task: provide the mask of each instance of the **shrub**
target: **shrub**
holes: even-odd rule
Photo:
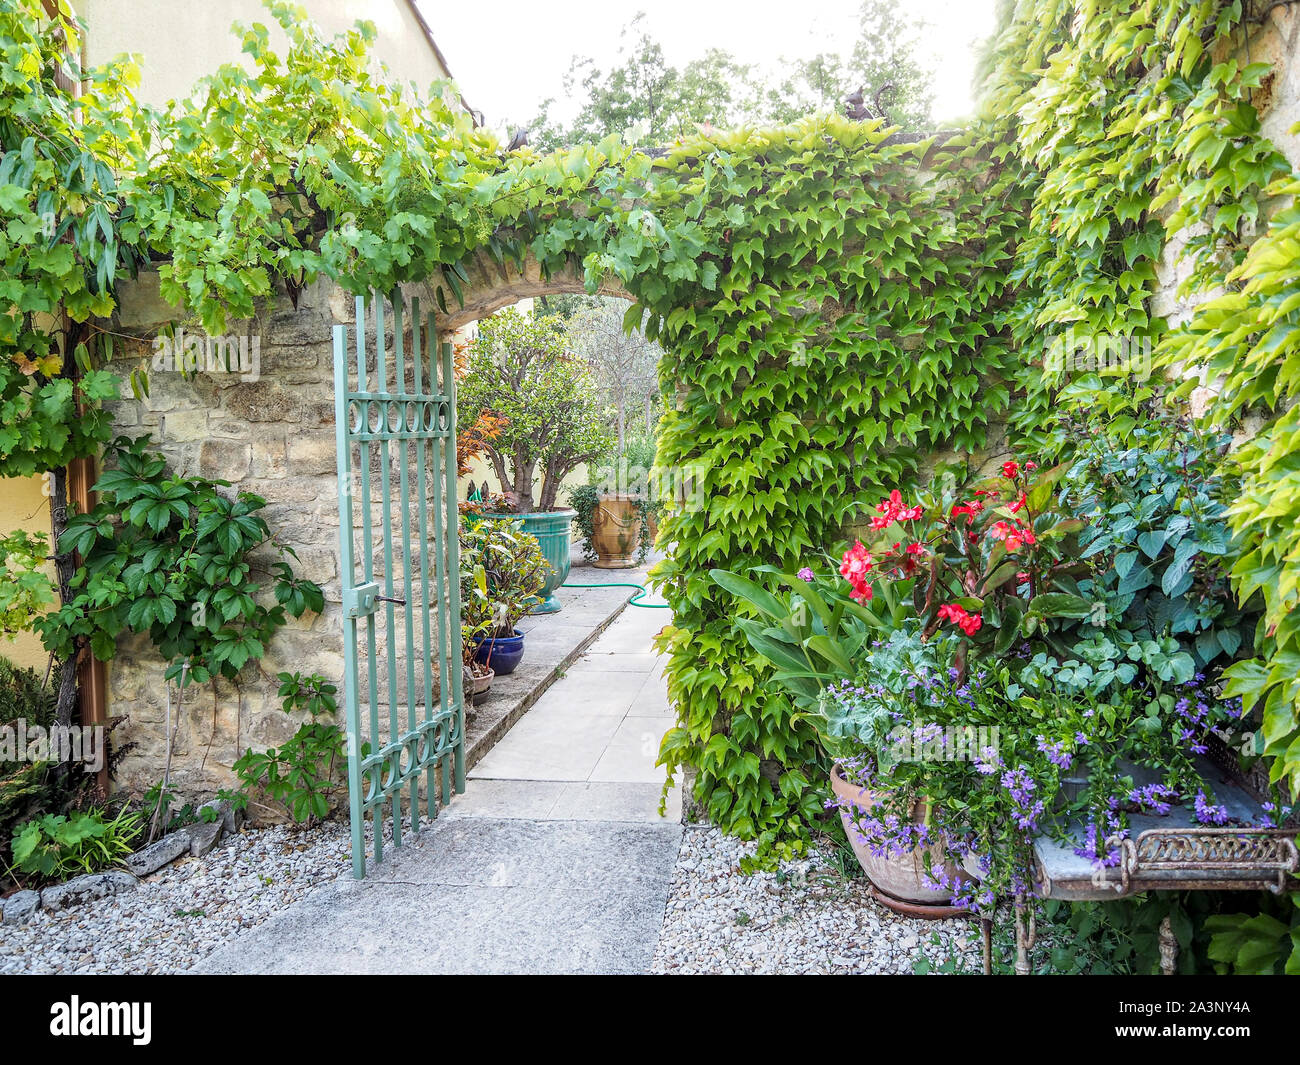
[[[543,556],[537,539],[522,530],[522,523],[505,519],[464,517],[460,524],[461,604],[463,649],[467,662],[472,655],[474,641],[488,635],[507,636],[514,633],[516,624],[529,612],[543,588],[550,565]]]
[[[48,814],[15,827],[11,844],[12,860],[10,874],[21,873],[38,882],[59,881],[78,874],[96,872],[120,863],[132,851],[134,842],[142,831],[142,816],[124,809],[109,821],[101,810],[75,811],[68,815]]]
[[[0,726],[22,719],[31,724],[47,727],[54,722],[54,694],[58,689],[59,680],[57,666],[52,670],[49,684],[33,669],[18,666],[0,656]]]
[[[283,710],[287,713],[305,713],[309,716],[292,738],[279,747],[260,752],[248,750],[233,766],[242,783],[242,796],[246,800],[251,791],[259,791],[284,807],[295,821],[309,827],[330,815],[333,800],[342,788],[339,771],[346,758],[345,733],[333,719],[337,712],[337,687],[322,676],[278,673]]]

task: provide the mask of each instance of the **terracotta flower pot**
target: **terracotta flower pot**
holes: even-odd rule
[[[860,839],[849,810],[841,807],[840,813],[850,844],[864,871],[875,887],[886,894],[902,901],[932,905],[947,903],[953,897],[948,889],[936,890],[930,887],[924,860],[925,851],[929,851],[932,869],[937,872],[941,870],[949,877],[966,877],[959,867],[949,860],[944,848],[938,844],[916,849],[900,855],[875,855]],[[837,797],[865,813],[884,800],[885,793],[861,788],[845,779],[837,765],[831,771],[832,790]],[[923,811],[919,804],[913,811],[913,822],[920,823],[923,819]]]
[[[486,694],[490,689],[495,676],[495,671],[488,667],[482,674],[475,673],[466,668],[464,675],[464,685],[466,693],[475,700],[480,696]]]
[[[615,496],[603,499],[598,503],[592,515],[592,544],[597,556],[594,566],[605,569],[634,568],[641,532],[641,520],[636,501],[630,498]]]

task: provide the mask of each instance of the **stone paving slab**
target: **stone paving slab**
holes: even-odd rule
[[[678,785],[668,791],[663,816],[659,812],[662,784],[621,781],[548,781],[480,778],[474,780],[471,787],[440,814],[440,818],[493,817],[502,819],[577,820],[649,823],[653,824],[676,823],[681,820],[681,791]]]
[[[558,594],[565,606],[558,614],[526,618],[519,627],[527,632],[524,657],[512,675],[495,678],[492,690],[474,705],[472,720],[466,731],[466,766],[471,768],[489,751],[600,634],[624,611],[629,589],[563,590]]]
[[[377,973],[624,973],[645,971],[652,961],[682,830],[680,824],[628,824],[599,821],[545,821],[444,817],[375,869],[363,882],[342,879],[320,887],[266,924],[235,939],[202,961],[196,973],[298,974]]]
[[[671,789],[664,816],[658,811],[665,771],[654,766],[660,737],[673,723],[650,638],[667,620],[666,612],[624,609],[628,589],[562,590],[563,612],[523,623],[529,634],[524,664],[513,676],[498,679],[470,734],[469,763],[479,762],[462,794],[416,836],[407,833],[403,848],[390,848],[360,883],[347,877],[322,885],[264,924],[217,949],[195,971],[253,973],[614,973],[646,971],[652,962],[682,834],[680,788]]]

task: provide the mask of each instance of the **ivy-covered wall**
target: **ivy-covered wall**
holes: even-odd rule
[[[1269,610],[1254,660],[1235,668],[1234,686],[1261,710],[1276,773],[1300,780],[1300,590],[1300,417],[1291,401],[1300,383],[1300,218],[1294,205],[1295,5],[1249,0],[1025,0],[1003,4],[1003,26],[987,62],[981,117],[968,132],[943,142],[898,140],[872,125],[819,117],[782,130],[702,134],[653,158],[608,141],[547,156],[508,154],[437,101],[416,104],[366,80],[361,41],[334,50],[281,14],[298,54],[255,81],[223,73],[215,112],[180,118],[168,146],[122,194],[135,213],[132,231],[169,256],[164,287],[219,333],[277,281],[328,276],[357,290],[429,279],[451,323],[461,302],[476,305],[469,265],[487,255],[505,282],[513,261],[570,283],[579,263],[590,287],[619,284],[637,300],[629,314],[666,346],[660,463],[669,474],[697,476],[686,506],[663,525],[674,552],[658,574],[677,613],[664,642],[682,724],[665,738],[665,761],[698,769],[698,795],[725,829],[772,838],[818,811],[820,758],[810,730],[764,683],[764,668],[741,644],[706,571],[766,562],[786,567],[835,544],[845,520],[940,449],[984,449],[991,426],[1006,418],[1017,446],[1046,456],[1068,444],[1059,421],[1076,403],[1095,407],[1119,444],[1162,378],[1055,371],[1044,358],[1061,333],[1149,342],[1156,362],[1209,418],[1257,435],[1226,460],[1243,482],[1231,516],[1245,547],[1234,576],[1240,595],[1262,594]],[[241,137],[262,145],[256,166],[240,148]],[[156,202],[162,186],[184,207]]]
[[[649,331],[665,345],[662,383],[674,401],[661,425],[658,464],[690,483],[682,509],[663,524],[673,552],[656,574],[676,613],[664,637],[670,693],[681,719],[662,745],[667,762],[694,767],[697,797],[714,820],[738,834],[774,838],[818,813],[822,801],[821,756],[811,726],[799,720],[788,700],[764,682],[767,668],[732,625],[734,602],[710,582],[708,569],[772,564],[790,573],[842,540],[844,524],[877,503],[883,486],[908,481],[935,450],[982,451],[1007,408],[1015,357],[1007,338],[1008,281],[1025,194],[1014,167],[979,134],[910,143],[861,124],[816,120],[775,134],[722,136],[671,152],[648,200],[655,219],[672,231],[688,218],[700,234],[703,267],[698,278],[675,283],[671,267],[630,277],[627,285],[650,314]]]
[[[1229,694],[1239,694],[1261,717],[1262,751],[1270,756],[1272,777],[1300,786],[1300,625],[1295,612],[1300,578],[1300,439],[1294,398],[1300,383],[1300,219],[1293,196],[1299,191],[1300,15],[1295,5],[1249,0],[1158,0],[1073,4],[1058,0],[1026,0],[1006,7],[1008,22],[991,59],[984,113],[1008,129],[1034,195],[1012,281],[1018,286],[1012,333],[1026,357],[1016,380],[1025,397],[1012,408],[1012,422],[1026,439],[1049,451],[1063,447],[1059,417],[1077,404],[1102,412],[1109,436],[1120,446],[1159,387],[1168,403],[1185,402],[1202,423],[1232,429],[1239,444],[1224,460],[1224,471],[1240,483],[1228,517],[1242,548],[1230,576],[1241,601],[1259,595],[1266,609],[1252,657],[1230,668]],[[1149,346],[1153,373],[1148,379],[1124,367],[1109,373],[1059,372],[1033,356],[1044,338],[1071,330],[1080,338],[1134,338]]]

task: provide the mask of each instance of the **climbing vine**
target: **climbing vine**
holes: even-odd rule
[[[1016,381],[1023,395],[1010,418],[1023,437],[1047,451],[1070,450],[1054,413],[1079,405],[1106,413],[1110,438],[1126,443],[1152,404],[1186,406],[1211,428],[1236,431],[1240,445],[1226,451],[1221,464],[1239,489],[1227,512],[1237,540],[1232,582],[1240,603],[1261,598],[1266,612],[1251,655],[1229,669],[1229,691],[1259,711],[1272,777],[1300,788],[1300,625],[1294,620],[1300,555],[1300,449],[1294,405],[1300,349],[1300,220],[1293,197],[1300,186],[1292,167],[1261,129],[1261,109],[1268,105],[1281,72],[1251,58],[1251,39],[1282,5],[1216,0],[1141,0],[1077,5],[1058,0],[1016,4],[991,59],[985,112],[1006,123],[1035,193],[1012,280],[1019,286],[1013,333],[1025,357]],[[1121,338],[1128,350],[1151,357],[1080,372],[1050,362],[1045,342],[1065,335],[1069,344]],[[1178,306],[1156,305],[1153,297],[1176,280]]]
[[[235,678],[249,660],[260,659],[271,636],[293,616],[324,610],[323,593],[317,584],[294,576],[289,559],[297,557],[291,547],[273,536],[260,512],[266,501],[247,492],[231,499],[219,492],[229,484],[170,473],[162,456],[150,450],[148,436],[117,439],[108,452],[115,465],[95,484],[101,500],[89,512],[72,517],[59,546],[85,560],[73,580],[73,595],[57,609],[41,616],[33,623],[48,649],[59,661],[71,660],[83,644],[101,661],[114,658],[121,635],[146,632],[168,664],[166,677],[184,687],[220,676]],[[275,603],[268,603],[257,573],[271,576]]]
[[[658,466],[678,504],[662,523],[673,552],[655,574],[675,614],[661,639],[680,721],[663,742],[664,763],[696,770],[696,795],[723,829],[776,842],[819,814],[819,750],[810,727],[765,681],[767,667],[748,649],[708,571],[767,563],[786,571],[840,539],[842,529],[886,485],[908,482],[935,450],[981,451],[1004,421],[1028,454],[1069,451],[1057,412],[1087,405],[1124,441],[1152,403],[1178,401],[1196,388],[1208,420],[1229,429],[1254,418],[1263,429],[1226,457],[1244,487],[1228,513],[1242,545],[1233,578],[1240,598],[1262,594],[1269,612],[1252,660],[1231,671],[1247,703],[1261,702],[1274,775],[1300,780],[1300,625],[1292,620],[1300,578],[1300,483],[1295,406],[1300,223],[1291,168],[1261,131],[1260,112],[1275,74],[1247,53],[1260,15],[1239,0],[1023,0],[1009,6],[988,58],[980,118],[961,133],[916,140],[873,124],[819,116],[780,129],[701,133],[658,153],[635,153],[613,138],[552,154],[506,153],[458,109],[447,85],[425,100],[381,81],[368,63],[369,27],[327,42],[294,4],[268,4],[291,44],[288,58],[274,55],[264,26],[241,28],[253,70],[223,66],[190,101],[113,126],[111,200],[102,206],[123,243],[160,262],[165,297],[184,302],[216,333],[284,285],[292,295],[320,275],[359,291],[430,279],[443,309],[462,298],[472,254],[521,265],[531,255],[548,274],[582,263],[592,287],[613,276],[636,297],[627,318],[664,346]],[[1154,375],[1056,366],[1047,356],[1072,328],[1075,340],[1107,337],[1150,346]],[[82,307],[79,274],[55,281],[78,314],[108,314],[100,277],[84,283],[97,299]],[[1154,300],[1170,270],[1178,272],[1191,317],[1173,322]],[[35,75],[22,57],[4,61],[11,96]],[[40,215],[38,183],[25,183],[27,227]],[[28,375],[8,345],[5,380]],[[99,207],[68,207],[83,226]],[[14,186],[12,169],[0,172],[0,194]]]

